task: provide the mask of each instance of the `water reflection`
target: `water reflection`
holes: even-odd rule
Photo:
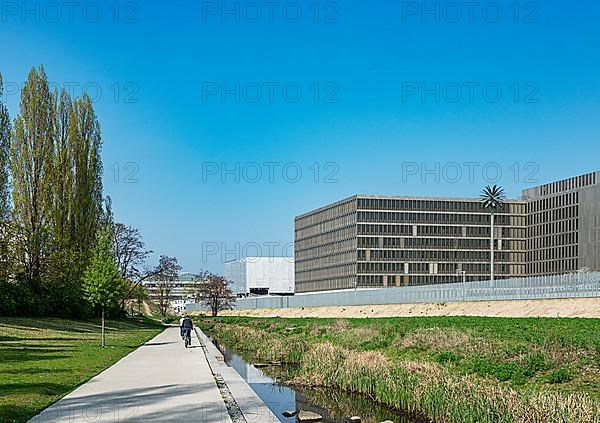
[[[223,353],[226,363],[238,372],[281,422],[292,423],[296,421],[295,417],[287,418],[283,416],[284,411],[306,410],[315,412],[323,416],[323,422],[330,423],[344,423],[352,416],[359,415],[364,423],[378,423],[386,420],[390,420],[396,423],[415,423],[419,421],[411,419],[397,411],[377,403],[363,396],[352,394],[331,389],[319,389],[293,388],[277,383],[277,379],[283,379],[289,370],[280,366],[276,366],[260,369],[250,364],[233,351],[213,340],[216,347]]]

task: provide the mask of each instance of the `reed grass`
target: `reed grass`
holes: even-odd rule
[[[247,351],[260,360],[275,360],[298,365],[297,371],[288,383],[301,386],[332,388],[363,394],[379,402],[411,414],[421,416],[433,422],[464,423],[494,423],[498,422],[539,423],[600,423],[600,401],[584,393],[572,394],[544,389],[516,388],[509,383],[499,383],[496,378],[482,377],[477,372],[465,374],[456,373],[450,368],[435,362],[391,357],[379,351],[362,351],[328,342],[321,342],[296,336],[287,336],[280,330],[268,327],[253,327],[232,323],[216,322],[204,327],[221,341],[240,351]],[[475,336],[458,332],[445,334],[437,330],[423,330],[403,337],[406,348],[412,348],[416,345],[429,344],[429,348],[439,352],[454,349],[465,351]],[[354,330],[346,322],[333,325],[331,337],[335,340]],[[547,366],[547,358],[551,355],[541,355],[531,364],[535,369]],[[324,331],[322,325],[310,324],[307,329],[308,333]],[[437,337],[440,343],[434,345],[433,340]],[[523,353],[523,360],[532,356]],[[485,343],[486,348],[493,348]]]

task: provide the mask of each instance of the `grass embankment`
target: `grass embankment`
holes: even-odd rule
[[[271,319],[232,317],[215,319],[201,319],[197,322],[207,332],[232,348],[261,360],[279,360],[300,365],[289,383],[310,386],[332,387],[365,394],[378,401],[437,422],[600,422],[600,319],[560,319],[542,318],[524,319],[469,317],[443,317],[356,319]]]
[[[45,408],[120,359],[163,330],[162,326],[150,321],[139,322],[131,321],[107,321],[106,348],[99,348],[100,332],[99,323],[49,318],[0,318],[0,422],[24,422]]]

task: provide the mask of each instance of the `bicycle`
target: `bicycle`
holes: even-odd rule
[[[186,329],[185,331],[184,338],[184,342],[185,348],[189,348],[190,347],[192,343],[191,334],[191,329]]]

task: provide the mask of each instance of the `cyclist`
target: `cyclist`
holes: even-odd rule
[[[190,345],[191,343],[191,332],[194,326],[192,321],[190,317],[186,315],[186,317],[185,315],[181,324],[181,330],[183,333],[183,337],[185,340],[186,336],[190,341]]]
[[[183,322],[186,316],[184,315],[183,314],[179,320],[180,334],[180,335],[183,341],[184,337]]]

